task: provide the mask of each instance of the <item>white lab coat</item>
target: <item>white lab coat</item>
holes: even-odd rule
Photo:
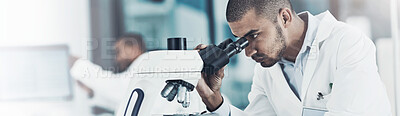
[[[289,87],[279,64],[277,64],[269,68],[264,68],[259,65],[256,66],[251,89],[248,98],[250,103],[244,112],[230,105],[231,116],[255,115],[270,116],[276,115],[281,116],[301,116],[304,108],[326,109],[325,116],[386,116],[391,115],[390,106],[386,91],[378,73],[376,62],[375,46],[371,40],[361,32],[354,28],[335,19],[328,10],[325,12],[316,16],[321,22],[317,31],[316,37],[312,45],[306,65],[300,94],[301,102],[296,96]],[[317,101],[318,91],[324,95],[324,99]],[[333,84],[332,89],[329,83]]]
[[[88,60],[80,59],[76,61],[71,69],[71,76],[80,81],[90,88],[94,91],[94,97],[91,103],[107,108],[111,110],[116,110],[123,98],[123,96],[127,89],[130,81],[133,77],[135,71],[132,65],[128,67],[127,71],[121,73],[115,74],[111,71],[103,70],[101,66],[95,64]]]

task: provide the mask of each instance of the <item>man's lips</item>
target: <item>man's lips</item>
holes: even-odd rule
[[[256,61],[258,63],[262,62],[264,59],[263,57],[253,57],[252,59]]]

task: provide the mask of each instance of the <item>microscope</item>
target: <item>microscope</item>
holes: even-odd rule
[[[135,68],[129,86],[128,91],[117,112],[117,116],[152,116],[156,115],[165,116],[204,116],[208,114],[201,114],[202,111],[206,111],[205,107],[195,89],[198,81],[201,77],[201,73],[209,74],[213,74],[228,64],[231,57],[239,53],[248,46],[248,41],[244,38],[240,38],[236,41],[228,39],[217,45],[210,45],[200,51],[196,50],[187,50],[186,38],[168,38],[168,50],[151,51],[142,55],[133,63],[131,67]],[[173,101],[176,97],[176,102]]]

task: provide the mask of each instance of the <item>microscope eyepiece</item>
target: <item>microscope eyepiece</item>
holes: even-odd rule
[[[227,47],[229,47],[227,46],[233,42],[233,40],[231,39],[226,39],[226,40],[220,43],[217,47],[222,48],[220,49],[225,49]]]
[[[230,58],[236,54],[241,52],[243,49],[247,47],[249,43],[248,43],[247,39],[243,38],[242,38],[238,39],[238,40],[227,45],[227,46],[224,50],[227,54],[229,57]]]
[[[203,73],[204,72],[207,74],[213,74],[220,69],[229,63],[229,58],[230,58],[236,54],[240,53],[242,50],[246,48],[249,44],[246,38],[241,38],[234,42],[230,39],[228,39],[219,44],[218,46],[212,45],[207,46],[205,49],[199,51],[199,53],[204,63]]]
[[[235,41],[228,39],[220,43],[218,46],[214,45],[210,45],[204,49],[199,51],[199,53],[204,63],[203,73],[204,72],[208,74],[212,74],[214,73],[229,63],[229,58],[230,58],[239,53],[249,45],[247,39],[242,37]],[[186,50],[186,38],[181,38],[177,37],[179,38],[168,38],[168,50]]]

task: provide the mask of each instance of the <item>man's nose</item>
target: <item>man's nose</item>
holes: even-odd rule
[[[256,51],[253,46],[254,45],[249,44],[249,46],[245,48],[245,53],[247,57],[251,57],[252,55],[256,53]]]

